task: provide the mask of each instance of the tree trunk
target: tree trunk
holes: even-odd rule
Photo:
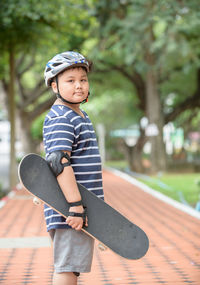
[[[139,173],[143,173],[144,171],[144,167],[142,159],[143,151],[144,146],[147,140],[147,138],[146,138],[143,130],[141,128],[140,132],[140,136],[135,146],[129,146],[125,143],[124,143],[126,150],[126,154],[129,166],[131,170]]]
[[[153,124],[157,128],[158,132],[158,134],[153,136],[150,136],[149,139],[151,143],[151,172],[153,173],[167,169],[166,168],[166,157],[164,144],[163,139],[163,126],[164,126],[162,114],[161,109],[161,103],[157,87],[157,80],[156,73],[154,69],[154,65],[152,63],[152,59],[151,57],[149,62],[150,64],[147,72],[146,79],[146,93],[147,97],[146,104],[146,113],[149,120],[149,124]]]
[[[15,111],[16,107],[15,102],[15,63],[14,50],[13,46],[11,46],[9,52],[9,102],[9,110],[10,130],[10,160],[9,175],[9,179],[10,189],[11,189],[16,185],[17,179],[16,157],[15,146]]]
[[[145,171],[145,169],[143,163],[143,152],[144,146],[147,141],[147,139],[143,130],[141,128],[140,130],[140,136],[135,146],[133,151],[132,162],[132,169],[136,171],[137,172],[144,173]]]
[[[20,140],[22,144],[23,148],[23,152],[26,154],[31,153],[36,153],[37,151],[37,146],[31,135],[31,130],[32,120],[30,120],[29,115],[29,114],[23,111],[19,110],[17,112],[17,118],[19,123],[20,129],[19,127],[20,136]]]

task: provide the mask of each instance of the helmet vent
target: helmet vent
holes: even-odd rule
[[[54,63],[51,65],[55,66],[53,67],[61,65],[63,63],[60,62],[58,63]]]

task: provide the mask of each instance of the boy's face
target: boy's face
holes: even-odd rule
[[[58,75],[58,82],[60,95],[65,99],[71,102],[76,103],[80,102],[87,98],[89,90],[89,85],[88,80],[87,73],[83,68],[79,67],[75,68],[69,69],[66,70],[62,73]],[[58,92],[56,82],[52,82],[52,88],[55,93],[57,93]]]

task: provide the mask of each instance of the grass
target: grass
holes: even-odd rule
[[[119,160],[115,161],[106,161],[105,166],[119,169],[123,169],[127,168],[127,162],[124,160]]]
[[[151,176],[152,180],[151,181],[143,180],[145,179],[141,179],[139,180],[143,182],[152,188],[178,201],[187,203],[194,207],[199,199],[200,189],[199,183],[200,179],[200,175],[196,173],[178,173],[174,174],[166,173],[161,176],[162,177],[155,176]]]
[[[173,199],[183,203],[188,204],[195,207],[197,202],[200,200],[200,174],[196,173],[160,173],[156,176],[135,177],[139,180],[150,187],[160,192]],[[109,161],[111,162],[106,162],[106,166],[108,166],[122,170],[122,171],[127,168],[127,163],[124,161]]]

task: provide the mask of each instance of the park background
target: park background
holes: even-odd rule
[[[93,70],[89,76],[90,84],[90,94],[89,103],[81,106],[89,115],[94,124],[101,149],[102,159],[105,167],[115,167],[143,181],[152,187],[181,202],[197,209],[200,191],[200,124],[200,16],[199,1],[195,0],[186,1],[136,0],[100,0],[60,0],[54,1],[40,0],[9,0],[1,2],[0,17],[0,153],[1,180],[8,181],[5,187],[1,181],[1,196],[3,196],[18,183],[17,174],[17,165],[23,155],[30,152],[43,153],[42,140],[42,126],[45,115],[56,98],[51,91],[45,87],[43,75],[46,62],[56,54],[68,50],[72,50],[80,52],[93,62]]]

